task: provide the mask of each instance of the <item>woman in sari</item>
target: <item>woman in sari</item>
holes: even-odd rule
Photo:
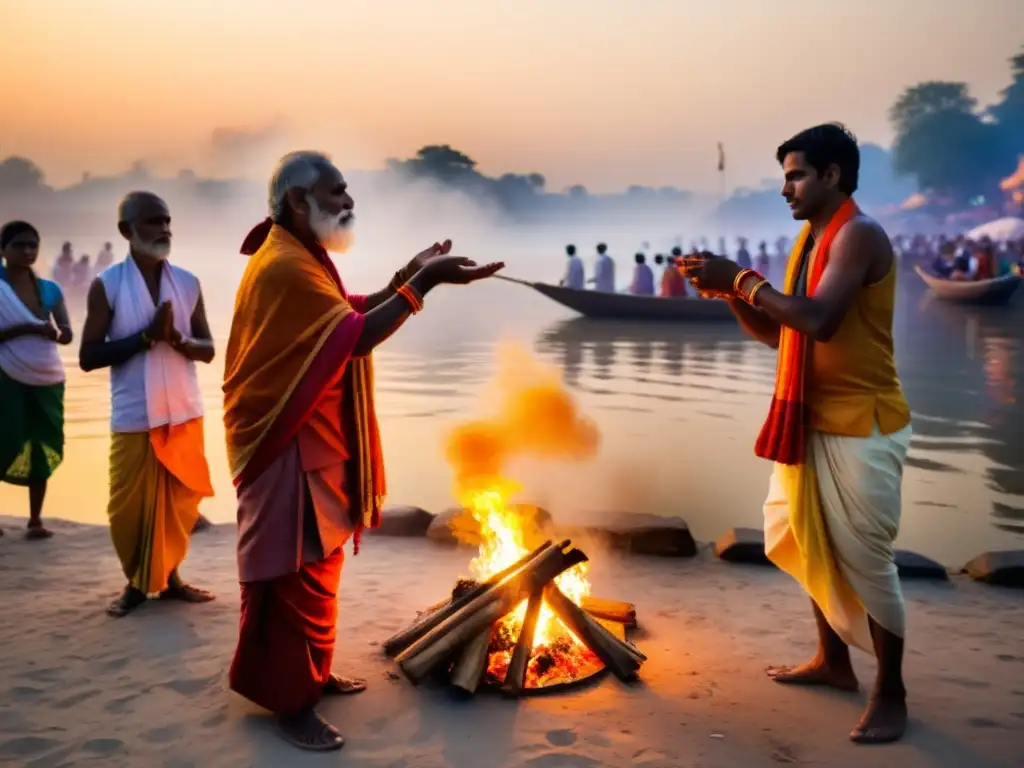
[[[57,348],[58,344],[68,345],[73,338],[62,292],[56,283],[37,277],[33,270],[39,251],[39,234],[32,224],[14,220],[0,228],[0,425],[0,481],[29,487],[30,515],[26,535],[30,539],[48,539],[52,534],[43,524],[41,514],[49,477],[62,461],[64,442],[63,430],[65,373]]]

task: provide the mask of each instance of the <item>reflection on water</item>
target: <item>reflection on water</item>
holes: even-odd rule
[[[446,428],[476,409],[490,376],[497,342],[515,338],[561,369],[586,410],[600,425],[604,440],[600,459],[583,467],[525,465],[516,469],[532,497],[563,517],[583,517],[592,509],[625,509],[685,516],[699,538],[710,540],[732,525],[758,525],[770,467],[753,455],[752,444],[769,405],[775,368],[775,353],[749,340],[736,327],[602,322],[570,318],[565,311],[519,286],[489,286],[439,303],[407,325],[377,356],[378,407],[386,450],[391,501],[440,509],[451,503],[450,474],[441,449]],[[930,301],[914,286],[899,302],[896,325],[899,367],[914,414],[914,437],[904,485],[904,512],[900,543],[956,566],[980,550],[1024,546],[1024,440],[1020,389],[1024,371],[1020,333],[1024,306],[987,310],[967,309]],[[80,373],[73,348],[67,354],[67,461],[54,477],[46,510],[51,515],[99,523],[105,516],[109,409],[107,375]],[[204,505],[205,513],[219,522],[234,519],[233,494],[224,456],[220,393],[221,361],[200,368],[201,385],[206,397],[208,454],[217,497]],[[24,491],[0,486],[0,502],[5,513],[23,513]],[[209,302],[221,350],[231,304]]]

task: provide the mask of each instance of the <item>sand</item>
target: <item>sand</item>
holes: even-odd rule
[[[813,625],[805,599],[787,577],[770,569],[723,564],[706,553],[692,560],[621,559],[592,552],[595,595],[636,602],[641,629],[634,639],[648,656],[641,683],[628,688],[609,676],[582,691],[515,702],[489,696],[461,705],[439,690],[412,687],[380,653],[380,643],[443,593],[465,569],[471,553],[437,547],[424,540],[368,539],[359,557],[350,557],[343,577],[337,671],[367,677],[371,687],[363,695],[329,700],[322,709],[349,739],[343,751],[325,756],[299,752],[279,741],[267,716],[226,689],[226,671],[236,638],[238,601],[232,526],[219,526],[196,536],[182,574],[198,585],[216,590],[219,600],[200,606],[152,603],[124,620],[109,619],[102,610],[122,584],[105,528],[50,521],[58,536],[48,542],[27,542],[19,535],[23,521],[6,518],[0,546],[0,590],[3,620],[0,641],[0,764],[43,766],[371,766],[398,768],[533,766],[537,768],[616,766],[776,766],[780,764],[847,766],[957,766],[1024,766],[1024,595],[956,579],[952,585],[907,584],[910,635],[906,674],[913,717],[907,741],[888,747],[857,747],[846,740],[865,698],[782,687],[764,677],[766,664],[803,660],[813,649]],[[870,658],[857,657],[858,673],[869,682],[873,667]]]

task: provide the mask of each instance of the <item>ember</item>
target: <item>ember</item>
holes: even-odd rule
[[[448,441],[448,455],[455,471],[457,497],[476,523],[473,537],[480,549],[469,566],[476,581],[460,580],[449,601],[428,611],[417,623],[385,643],[386,652],[396,656],[405,674],[416,683],[431,671],[447,665],[451,684],[471,694],[482,684],[514,695],[584,680],[607,667],[622,679],[632,679],[645,657],[624,639],[626,627],[636,622],[632,605],[594,600],[588,614],[589,587],[587,556],[565,543],[542,542],[543,535],[509,499],[519,488],[503,474],[510,459],[523,456],[582,460],[595,454],[600,437],[594,423],[582,416],[555,371],[542,366],[525,354],[514,350],[506,354],[499,386],[504,402],[499,418],[467,422],[455,429]]]

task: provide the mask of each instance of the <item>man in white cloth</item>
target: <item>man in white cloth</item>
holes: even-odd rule
[[[597,244],[597,258],[595,266],[595,276],[589,281],[594,284],[594,290],[611,293],[615,292],[615,265],[614,261],[607,253],[607,246],[603,243]]]
[[[575,245],[570,244],[566,246],[566,253],[568,258],[566,271],[564,276],[560,283],[561,286],[577,290],[583,290],[585,287],[585,277],[584,266],[581,258],[577,255]]]
[[[812,661],[796,668],[772,668],[768,671],[778,683],[828,686],[848,691],[859,688],[849,655],[849,644],[874,654],[879,666],[869,705],[850,737],[857,743],[883,743],[901,739],[907,724],[906,694],[902,677],[905,613],[893,549],[900,522],[902,475],[911,437],[910,414],[895,367],[892,328],[897,268],[891,244],[882,228],[858,209],[852,197],[857,188],[860,158],[856,139],[841,126],[833,124],[810,128],[782,144],[776,152],[786,178],[782,190],[795,219],[807,222],[791,253],[784,291],[777,291],[760,275],[723,258],[698,258],[688,272],[697,289],[726,296],[741,325],[755,338],[780,350],[772,408],[755,447],[758,455],[776,462],[764,508],[766,551],[772,561],[799,581],[813,600],[819,638],[818,652]]]
[[[91,284],[79,361],[84,371],[111,367],[111,425],[109,522],[112,540],[128,582],[121,596],[106,609],[117,618],[137,609],[151,595],[194,603],[210,601],[214,595],[184,584],[177,571],[185,557],[201,499],[213,496],[203,444],[203,403],[194,362],[211,362],[214,350],[198,279],[190,272],[167,261],[171,247],[170,215],[166,202],[150,192],[132,192],[124,198],[119,210],[119,230],[129,243],[129,255],[100,274]]]

